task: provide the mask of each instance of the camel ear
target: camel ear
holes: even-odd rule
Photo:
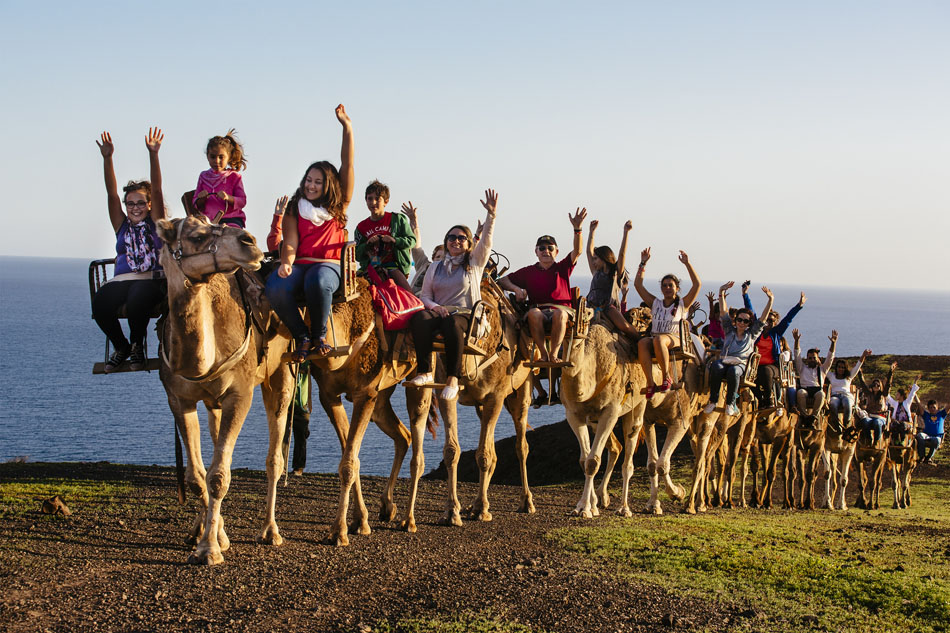
[[[164,219],[160,219],[156,224],[159,237],[167,244],[171,245],[176,239],[177,233],[174,221]]]

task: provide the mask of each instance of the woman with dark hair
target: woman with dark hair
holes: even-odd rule
[[[723,314],[721,322],[725,335],[721,356],[710,365],[709,374],[710,389],[709,394],[709,403],[703,412],[712,413],[717,405],[722,381],[726,380],[727,388],[724,402],[726,415],[733,416],[738,414],[737,405],[739,382],[745,369],[746,362],[753,351],[755,342],[765,325],[764,320],[770,311],[774,300],[773,293],[763,285],[762,290],[768,297],[767,305],[761,319],[755,319],[750,309],[742,308],[737,311],[734,319],[730,319],[726,302],[726,291],[733,286],[735,282],[731,281],[720,287],[719,300]]]
[[[313,348],[321,355],[332,351],[326,340],[326,326],[332,305],[332,296],[340,284],[340,258],[346,239],[346,210],[352,198],[354,183],[352,123],[341,103],[334,111],[343,129],[340,172],[328,161],[316,162],[309,166],[288,205],[286,214],[291,219],[282,223],[281,265],[267,279],[266,294],[275,312],[287,326],[295,340],[294,362],[302,362]],[[297,307],[295,296],[302,288],[310,318],[310,333]]]
[[[887,405],[886,400],[889,394],[894,372],[898,365],[896,361],[891,364],[886,378],[883,382],[878,378],[874,378],[869,385],[864,379],[863,372],[859,372],[856,378],[860,391],[860,396],[862,403],[862,409],[857,412],[860,417],[862,430],[867,431],[873,444],[878,444],[882,438],[887,416]]]
[[[650,247],[642,251],[640,264],[634,280],[634,286],[644,302],[651,307],[652,318],[651,335],[640,340],[638,346],[638,359],[647,379],[646,398],[651,398],[657,390],[662,393],[669,390],[672,385],[672,379],[670,375],[669,349],[679,344],[679,325],[686,314],[687,307],[693,304],[701,290],[701,282],[684,251],[680,251],[679,260],[687,269],[692,284],[686,295],[681,299],[679,295],[680,281],[674,274],[666,274],[661,280],[662,298],[658,298],[646,290],[643,282],[645,267],[650,257]],[[652,369],[652,361],[654,354],[659,361],[662,372],[662,382],[658,389],[655,384]]]
[[[628,220],[625,224],[619,255],[615,256],[611,248],[605,245],[594,247],[594,234],[599,222],[593,219],[589,226],[589,235],[587,253],[589,267],[593,275],[587,297],[587,306],[595,310],[595,314],[600,313],[621,332],[631,337],[636,337],[638,333],[625,319],[620,309],[620,288],[621,282],[626,273],[624,266],[628,235],[632,227],[632,221]]]
[[[478,244],[473,246],[473,236],[468,226],[456,225],[450,228],[443,241],[444,253],[443,259],[430,265],[425,276],[420,297],[426,309],[415,314],[410,321],[417,357],[417,375],[409,383],[419,388],[435,381],[431,364],[433,340],[438,333],[443,334],[445,350],[446,385],[440,395],[445,400],[455,399],[458,394],[458,379],[464,347],[464,334],[468,325],[468,313],[481,298],[480,289],[482,274],[491,253],[493,229],[496,214],[497,196],[493,189],[485,190],[485,200],[481,202],[487,213]]]
[[[105,364],[104,373],[112,373],[128,360],[132,370],[144,370],[146,362],[144,343],[150,314],[165,295],[159,261],[162,243],[156,232],[156,221],[166,218],[161,186],[161,173],[158,154],[163,138],[162,130],[150,128],[145,140],[149,155],[151,181],[131,181],[123,188],[124,198],[119,198],[112,157],[114,148],[109,132],[103,132],[97,144],[102,154],[109,216],[117,239],[114,276],[98,290],[92,302],[94,318],[111,343],[115,351]],[[124,305],[129,325],[129,339],[124,334],[118,320],[119,309]],[[126,213],[121,209],[124,202]]]
[[[827,375],[826,379],[830,385],[829,408],[834,419],[841,415],[840,423],[842,427],[849,426],[855,402],[850,390],[853,379],[858,375],[864,362],[873,352],[867,348],[853,368],[849,368],[847,362],[843,359],[837,359],[833,366],[832,372]]]

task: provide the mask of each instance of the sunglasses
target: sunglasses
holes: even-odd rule
[[[536,247],[537,250],[543,252],[548,251],[553,252],[555,248],[553,245],[540,245]]]
[[[736,323],[742,323],[747,324],[751,323],[751,319],[745,318],[737,318],[739,319],[735,319]]]
[[[139,208],[147,208],[149,204],[147,201],[143,201],[139,202],[124,202],[125,206],[130,209]]]
[[[468,237],[463,234],[450,234],[446,236],[446,242],[456,242],[454,241],[460,242],[467,241]]]

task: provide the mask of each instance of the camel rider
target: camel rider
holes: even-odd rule
[[[559,250],[554,236],[544,235],[537,239],[535,251],[538,262],[520,269],[498,280],[498,284],[504,289],[513,292],[517,301],[528,300],[530,308],[526,315],[532,338],[541,355],[541,362],[559,359],[559,351],[565,336],[568,323],[571,304],[570,275],[582,250],[582,226],[587,214],[586,208],[578,208],[573,216],[569,215],[574,232],[572,251],[560,261],[555,261]],[[546,324],[550,324],[550,355],[546,349],[544,328]]]
[[[869,386],[865,381],[862,373],[858,374],[857,381],[860,391],[860,396],[864,403],[864,410],[861,421],[862,428],[867,431],[873,430],[873,443],[877,444],[880,440],[885,426],[887,413],[887,400],[894,372],[897,367],[897,361],[891,364],[889,373],[883,382],[877,378],[873,379]]]
[[[833,330],[829,338],[830,344],[827,359],[822,363],[817,347],[809,349],[805,359],[801,358],[800,339],[800,333],[797,329],[793,329],[794,347],[794,359],[796,370],[799,375],[799,388],[796,393],[796,402],[799,413],[804,416],[810,408],[813,415],[817,415],[824,403],[824,394],[822,390],[824,381],[834,361],[837,337],[837,331]],[[811,407],[807,406],[812,399]]]
[[[791,322],[803,307],[807,298],[803,291],[798,303],[791,308],[785,316],[780,321],[778,311],[770,311],[765,321],[765,327],[755,344],[760,357],[756,378],[756,385],[755,392],[760,408],[770,408],[779,406],[776,412],[780,416],[785,414],[780,405],[781,399],[779,392],[780,386],[781,339]],[[750,282],[746,281],[742,286],[742,294],[745,307],[753,312],[753,319],[757,317],[747,292]]]
[[[899,434],[902,437],[912,429],[911,420],[912,422],[911,408],[919,388],[918,382],[921,376],[918,375],[911,387],[909,393],[902,389],[898,389],[898,398],[896,399],[889,395],[886,399],[887,405],[891,413],[891,432]]]
[[[829,407],[831,412],[830,424],[832,420],[836,431],[841,431],[845,427],[850,426],[852,414],[855,405],[854,398],[851,392],[851,385],[867,358],[872,354],[872,350],[866,349],[854,367],[849,369],[847,362],[843,359],[836,359],[833,371],[826,377],[830,387]],[[841,417],[839,425],[838,418],[839,414]]]
[[[938,411],[936,400],[929,400],[926,409],[920,417],[924,427],[917,435],[917,445],[918,453],[921,463],[931,463],[934,454],[940,447],[944,434],[944,427],[950,405],[944,407]],[[925,450],[928,451],[925,456]]]

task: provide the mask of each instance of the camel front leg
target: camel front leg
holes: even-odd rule
[[[354,398],[353,413],[353,420],[346,438],[339,467],[340,491],[337,514],[329,535],[329,541],[337,546],[349,545],[347,519],[350,489],[354,488],[356,504],[354,522],[360,526],[360,533],[369,534],[368,512],[363,501],[359,481],[359,450],[375,405],[376,394],[361,395]]]
[[[229,488],[231,477],[230,470],[234,446],[251,404],[251,394],[242,394],[232,393],[226,395],[223,401],[220,429],[214,448],[213,458],[205,480],[210,498],[204,526],[204,533],[195,550],[189,558],[189,563],[212,565],[223,563],[223,553],[230,545],[224,530],[224,523],[221,514],[221,506]]]
[[[443,462],[446,467],[448,496],[443,517],[439,522],[443,525],[462,526],[461,507],[457,492],[457,466],[461,451],[458,439],[457,398],[449,401],[439,397],[439,407],[445,426],[445,435],[443,453]]]
[[[497,463],[494,438],[497,421],[503,407],[504,401],[500,396],[491,395],[478,409],[478,414],[481,422],[478,448],[476,450],[476,463],[479,469],[479,491],[476,499],[471,506],[470,516],[486,523],[492,520],[492,516],[489,511],[488,488]]]
[[[618,515],[626,517],[633,516],[629,503],[630,481],[634,473],[633,457],[636,452],[639,436],[643,426],[643,409],[642,404],[637,410],[633,410],[622,416],[622,427],[624,442],[624,458],[622,468],[622,480],[621,505],[617,511]]]
[[[615,434],[611,433],[607,438],[607,443],[608,459],[603,477],[600,484],[595,491],[595,496],[597,500],[597,507],[607,509],[610,504],[610,497],[608,489],[612,473],[621,454],[623,445],[617,438]]]
[[[586,468],[587,460],[591,453],[591,446],[588,428],[586,420],[577,416],[572,410],[566,408],[566,418],[578,441],[580,456],[579,461],[581,469],[585,476],[585,482],[580,499],[572,512],[572,516],[582,516],[586,507],[588,513],[586,518],[592,518],[590,509],[593,492],[592,477],[587,476]]]
[[[683,510],[687,514],[696,514],[697,510],[696,500],[697,495],[701,494],[700,488],[705,486],[707,466],[707,453],[711,436],[719,415],[715,413],[701,413],[696,424],[697,428],[694,445],[694,465],[692,483],[687,502]],[[705,511],[705,503],[701,497],[700,502],[701,511]]]
[[[394,457],[389,478],[381,497],[379,515],[380,521],[389,522],[394,521],[398,513],[394,498],[395,487],[402,464],[409,449],[411,439],[409,431],[398,417],[392,407],[391,399],[395,386],[381,393],[377,401],[374,413],[373,420],[384,433],[393,440],[394,448]],[[420,398],[425,397],[427,403],[431,398],[431,390],[422,390],[415,389],[406,391],[407,406],[410,411],[414,411],[416,407],[421,406]]]
[[[585,485],[580,504],[574,511],[583,518],[591,518],[600,514],[597,505],[597,499],[594,482],[596,475],[599,470],[603,451],[613,433],[613,429],[616,424],[619,412],[617,407],[613,406],[604,409],[600,414],[598,419],[594,438],[587,456],[582,465],[585,475]]]
[[[184,478],[186,486],[197,499],[199,504],[199,509],[185,539],[185,543],[190,546],[195,546],[203,535],[203,531],[209,502],[206,480],[206,473],[201,452],[200,440],[201,430],[195,402],[184,402],[169,395],[168,400],[175,422],[185,446],[186,460]]]
[[[645,431],[645,442],[648,454],[647,469],[648,476],[650,483],[650,496],[646,508],[646,512],[658,515],[662,515],[662,507],[658,499],[659,491],[659,479],[657,467],[658,457],[658,452],[656,440],[655,423],[645,423],[644,427]]]
[[[527,419],[531,398],[531,381],[530,374],[528,378],[523,381],[522,385],[505,399],[505,406],[512,418],[515,429],[515,449],[519,464],[522,487],[522,495],[521,504],[518,511],[525,513],[532,514],[536,512],[531,491],[529,485],[527,473],[527,459],[529,448],[526,438],[528,424]]]
[[[836,491],[837,501],[836,508],[843,511],[848,509],[846,498],[846,492],[849,479],[849,473],[854,454],[854,450],[853,445],[843,450],[838,455],[839,470],[838,483]]]
[[[431,403],[431,390],[425,389],[406,388],[407,402],[413,403],[409,409],[412,456],[410,462],[410,479],[409,496],[404,517],[400,524],[402,529],[410,533],[415,533],[417,529],[414,512],[418,491],[418,483],[424,471],[425,465],[423,446],[429,409]]]
[[[679,423],[673,422],[672,428],[668,427],[666,438],[662,452],[659,457],[657,464],[657,474],[663,477],[666,491],[671,498],[677,501],[682,501],[685,496],[685,489],[672,481],[671,476],[671,461],[672,455],[687,432],[688,428]]]
[[[262,544],[281,545],[283,541],[276,520],[276,502],[278,482],[285,469],[283,443],[287,427],[287,417],[290,413],[294,381],[288,365],[282,363],[276,371],[261,384],[262,398],[268,418],[269,444],[266,462],[266,471],[268,483],[265,511],[265,521],[257,540]]]

